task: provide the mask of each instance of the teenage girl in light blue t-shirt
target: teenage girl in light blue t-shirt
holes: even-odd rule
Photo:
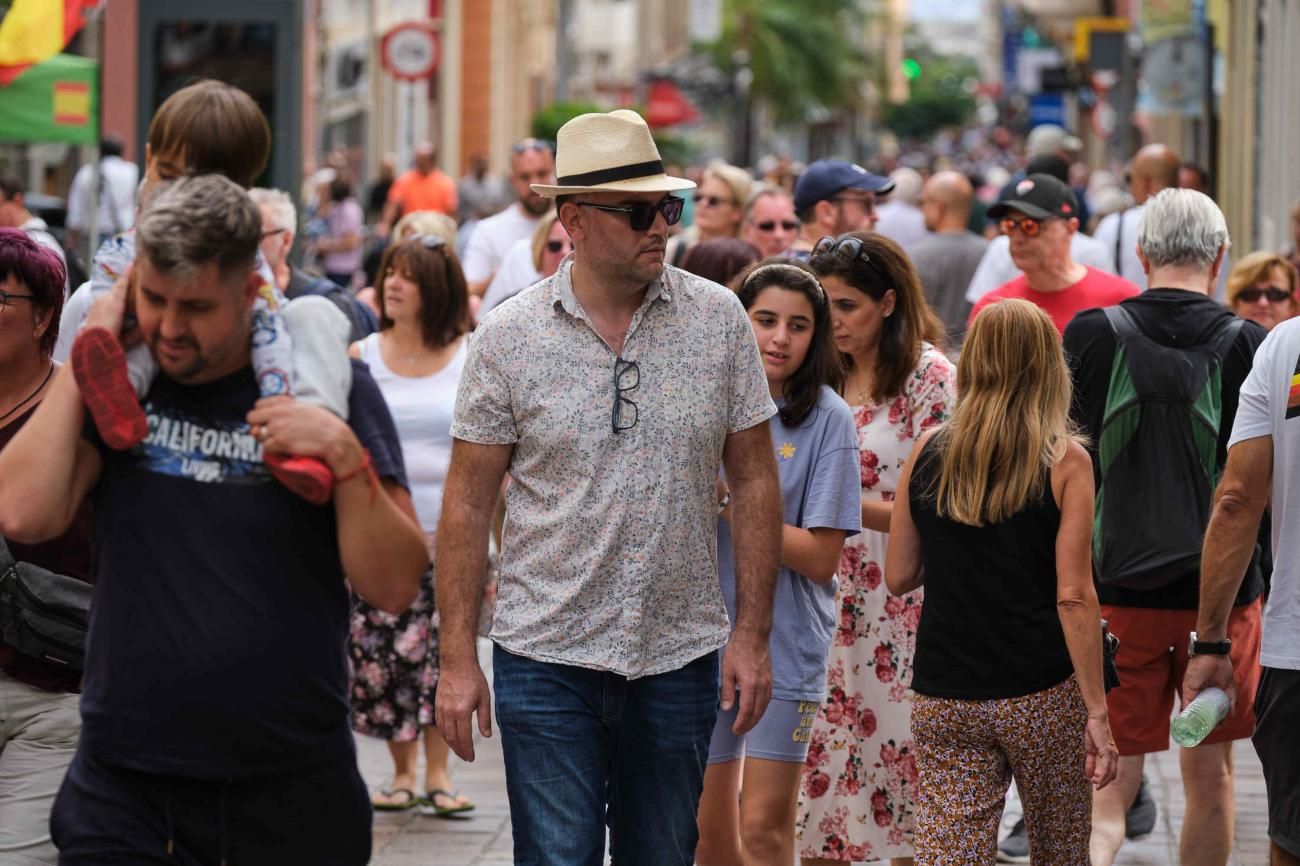
[[[697,861],[703,866],[757,862],[793,863],[797,796],[813,720],[825,693],[827,651],[834,630],[836,573],[844,540],[861,530],[861,473],[853,412],[835,392],[844,373],[831,333],[829,301],[812,270],[788,259],[769,259],[748,270],[737,292],[749,315],[763,360],[770,392],[780,410],[770,425],[780,476],[784,520],[781,568],[777,577],[770,644],[773,684],[772,698],[758,725],[741,737],[733,732],[737,709],[720,712],[711,743],[700,809]],[[718,531],[718,573],[729,616],[735,616],[735,572],[729,510],[724,508]]]

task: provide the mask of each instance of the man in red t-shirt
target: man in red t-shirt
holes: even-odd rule
[[[455,216],[458,206],[458,191],[454,180],[436,167],[436,152],[432,143],[424,142],[416,147],[413,167],[402,174],[391,184],[378,232],[385,238],[398,218],[412,212],[431,210]]]
[[[1073,261],[1070,252],[1071,239],[1079,227],[1077,200],[1069,187],[1050,174],[1032,174],[1016,185],[1013,196],[991,207],[988,212],[990,218],[997,219],[1002,232],[1008,235],[1012,259],[1022,274],[982,297],[971,310],[970,323],[987,306],[1005,298],[1021,298],[1031,301],[1047,312],[1061,333],[1076,313],[1087,309],[1110,306],[1140,293],[1139,288],[1128,280]]]

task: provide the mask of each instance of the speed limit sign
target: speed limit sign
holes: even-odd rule
[[[383,36],[381,43],[381,55],[384,68],[394,77],[402,80],[413,81],[427,78],[436,70],[440,57],[440,40],[437,32],[426,23],[412,21],[396,25]]]

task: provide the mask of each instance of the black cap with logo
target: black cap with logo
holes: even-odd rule
[[[988,217],[998,219],[1013,211],[1019,212],[1036,219],[1060,218],[1065,219],[1076,218],[1078,214],[1078,202],[1072,190],[1060,180],[1048,174],[1036,173],[1017,183],[1009,197],[989,208]]]

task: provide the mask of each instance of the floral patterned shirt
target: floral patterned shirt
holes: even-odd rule
[[[513,444],[497,603],[491,638],[504,649],[533,659],[604,670],[632,678],[675,670],[724,645],[730,631],[718,584],[715,546],[717,482],[726,435],[764,423],[775,411],[750,323],[737,297],[722,287],[670,266],[650,288],[631,322],[619,361],[636,363],[636,374],[623,372],[621,395],[636,406],[624,408],[618,433],[613,430],[616,354],[591,326],[571,287],[569,258],[557,272],[491,312],[474,333],[458,396],[451,436],[479,444]]]

